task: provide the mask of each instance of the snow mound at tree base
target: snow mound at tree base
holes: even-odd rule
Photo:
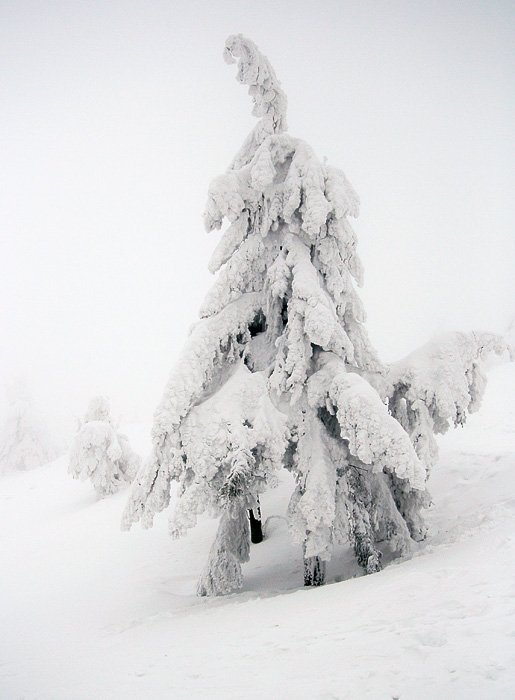
[[[251,549],[251,561],[243,566],[244,586],[240,593],[221,598],[199,599],[193,593],[216,527],[216,522],[203,518],[186,539],[175,541],[168,537],[166,515],[157,516],[154,530],[118,531],[127,490],[98,502],[89,485],[70,480],[65,457],[33,472],[9,474],[0,480],[0,519],[2,527],[0,697],[10,700],[88,700],[92,698],[134,700],[228,700],[276,698],[283,700],[392,700],[509,700],[515,693],[515,365],[492,368],[482,410],[469,418],[466,426],[439,438],[440,458],[428,484],[435,504],[428,513],[429,536],[410,559],[397,559],[377,575],[361,576],[350,552],[342,547],[329,563],[327,587],[302,589],[302,553],[290,543],[284,516],[291,487],[286,474],[280,487],[262,499],[267,539]],[[132,443],[140,453],[148,449],[141,426],[125,426]]]

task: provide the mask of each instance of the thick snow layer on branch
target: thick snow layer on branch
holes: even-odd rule
[[[391,412],[409,433],[420,457],[428,470],[434,465],[438,452],[434,433],[446,433],[452,421],[455,425],[465,424],[467,414],[479,410],[487,379],[481,370],[481,361],[492,354],[502,355],[508,350],[506,340],[494,334],[475,332],[468,333],[454,332],[435,338],[403,359],[389,367],[387,381],[387,392]]]
[[[331,203],[334,213],[335,219],[340,219],[347,215],[351,216],[355,218],[359,215],[360,200],[357,194],[351,184],[346,177],[343,171],[333,166],[326,165],[325,190],[327,200]]]
[[[242,503],[249,508],[255,506],[255,497],[267,487],[276,470],[281,469],[286,445],[286,417],[276,409],[269,397],[266,376],[260,372],[251,373],[241,361],[233,374],[215,394],[193,408],[182,422],[179,431],[187,477],[185,488],[187,494],[189,483],[200,484],[199,491],[212,493],[210,505],[215,509],[231,507],[234,502]],[[183,510],[179,507],[171,522],[171,531],[177,535],[184,534],[187,527],[192,526],[181,517]],[[196,507],[197,515],[208,505],[203,502],[202,508]]]
[[[381,552],[377,548],[377,543],[387,541],[390,551],[406,554],[410,551],[410,534],[407,523],[399,510],[390,485],[391,475],[375,471],[351,453],[348,440],[343,435],[336,416],[332,416],[325,407],[303,405],[297,407],[293,422],[296,426],[293,436],[295,447],[292,457],[292,468],[296,476],[297,486],[289,504],[290,531],[295,542],[303,544],[305,557],[318,557],[326,562],[331,559],[333,544],[349,542],[353,547],[359,564],[369,573],[380,569]],[[424,493],[419,490],[412,490],[407,480],[396,479],[410,493]],[[415,513],[419,513],[422,503],[421,498]],[[407,439],[407,451],[414,451]]]
[[[286,264],[292,269],[292,309],[304,318],[304,332],[310,342],[336,354],[344,359],[353,360],[353,348],[344,330],[337,317],[331,297],[322,287],[315,268],[312,263],[308,247],[293,235],[289,235],[285,242],[288,252],[286,258]]]
[[[260,231],[263,236],[277,226],[280,220],[288,224],[292,232],[299,232],[299,226],[310,239],[322,238],[327,234],[326,223],[332,222],[330,234],[337,239],[341,248],[342,258],[350,262],[355,255],[356,237],[344,217],[358,215],[357,198],[352,187],[342,172],[321,163],[310,146],[303,141],[285,134],[274,134],[266,138],[246,165],[214,178],[210,185],[204,219],[206,230],[219,229],[225,217],[232,223],[237,222],[243,213],[246,217],[239,224],[243,229],[231,233],[228,238],[237,240],[241,235],[251,231]],[[357,261],[352,261],[351,272],[359,277],[361,268]],[[245,231],[244,221],[252,225]]]
[[[262,292],[268,267],[272,264],[279,251],[280,242],[277,236],[272,234],[264,240],[255,236],[247,238],[231,258],[220,274],[203,303],[199,312],[201,317],[208,317],[219,312],[229,304],[237,299],[245,292]]]
[[[219,313],[197,323],[194,327],[178,362],[170,375],[164,395],[155,415],[154,435],[160,435],[174,430],[186,415],[194,403],[200,400],[204,392],[208,389],[215,370],[222,359],[230,365],[236,359],[235,346],[241,343],[250,323],[261,310],[263,305],[262,296],[256,293],[244,295],[234,302],[229,304]]]
[[[355,290],[350,272],[342,258],[337,240],[332,235],[328,235],[317,243],[315,254],[314,263],[319,271],[323,275],[326,287],[336,304],[336,308],[340,321],[344,323],[346,310],[349,309],[358,322],[362,322],[366,320],[365,312],[361,301]]]
[[[208,266],[210,272],[214,274],[225,264],[238,249],[247,234],[248,224],[248,212],[243,211],[236,221],[235,220],[224,233],[213,253]]]
[[[336,358],[328,358],[321,369],[311,376],[308,382],[308,401],[312,407],[326,407],[330,413],[336,413],[341,433],[341,438],[348,442],[349,453],[358,458],[363,464],[371,466],[374,471],[385,471],[394,474],[399,478],[408,481],[412,488],[425,489],[425,470],[417,457],[407,434],[395,419],[389,415],[387,409],[376,392],[365,379],[356,374],[347,372],[343,363]]]
[[[180,476],[185,467],[179,429],[180,424],[192,407],[217,390],[234,370],[234,362],[240,355],[238,348],[249,340],[249,326],[262,309],[263,303],[261,294],[251,293],[243,296],[227,306],[219,313],[201,321],[194,327],[176,366],[171,373],[161,402],[155,413],[153,430],[154,454],[138,476],[124,514],[122,526],[126,528],[141,518],[143,526],[150,527],[155,513],[159,512],[168,506],[170,497],[170,480]]]
[[[452,419],[455,424],[461,423],[465,418],[466,411],[473,412],[479,409],[486,381],[480,370],[480,362],[493,353],[499,355],[506,351],[507,345],[503,338],[494,334],[477,332],[454,332],[436,338],[413,352],[404,359],[391,365],[389,369],[389,382],[392,387],[409,386],[408,398],[412,401],[420,398],[428,407],[432,406],[439,416],[439,429],[442,421]]]

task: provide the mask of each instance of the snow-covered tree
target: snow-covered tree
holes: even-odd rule
[[[330,559],[334,543],[350,540],[365,571],[376,571],[381,565],[377,542],[386,540],[395,551],[406,552],[410,541],[409,525],[396,505],[395,492],[420,494],[419,503],[424,502],[426,472],[405,429],[389,412],[378,390],[385,385],[387,371],[371,346],[364,326],[365,314],[355,286],[362,283],[362,268],[349,218],[358,215],[359,199],[342,171],[320,161],[307,143],[286,133],[286,98],[270,64],[251,41],[239,35],[228,38],[224,56],[229,63],[238,59],[238,82],[248,85],[254,104],[253,114],[261,118],[225,173],[211,183],[204,219],[206,230],[220,229],[225,218],[229,224],[215,250],[209,266],[219,276],[200,309],[201,320],[194,326],[155,415],[152,456],[135,485],[123,519],[125,528],[138,520],[151,527],[154,515],[169,505],[171,480],[179,482],[179,498],[169,526],[173,535],[183,535],[204,511],[221,515],[219,529],[198,588],[201,594],[225,593],[241,584],[241,563],[249,557],[249,527],[244,513],[255,506],[258,495],[273,484],[278,470],[285,467],[293,472],[297,484],[289,509],[292,535],[304,548],[306,584],[322,583],[325,562]]]
[[[69,471],[73,477],[83,480],[90,479],[99,497],[103,497],[118,491],[123,485],[133,481],[141,462],[140,457],[133,452],[126,436],[117,431],[110,413],[109,401],[106,397],[98,396],[91,400],[84,418],[84,422],[79,428],[72,448],[70,452]]]
[[[43,418],[39,412],[33,407],[27,387],[23,380],[17,379],[5,387],[7,396],[7,411],[6,416],[0,428],[0,473],[16,470],[29,470],[40,466],[57,457],[57,450],[51,441]]]
[[[349,219],[358,215],[359,199],[342,171],[320,161],[307,143],[286,133],[286,98],[270,64],[251,41],[240,35],[228,38],[224,55],[229,64],[238,61],[238,81],[249,86],[258,122],[224,174],[212,181],[203,221],[208,232],[228,223],[208,266],[219,277],[201,306],[199,318],[169,379],[153,422],[153,453],[137,479],[122,521],[126,529],[139,519],[144,527],[152,526],[154,515],[168,507],[172,480],[179,483],[179,497],[169,525],[173,536],[184,535],[204,511],[220,516],[219,528],[197,590],[204,595],[224,593],[242,585],[241,564],[249,559],[249,512],[256,508],[259,495],[275,483],[277,471],[284,466],[294,474],[296,486],[289,505],[290,531],[304,551],[304,578],[306,585],[320,585],[335,543],[350,542],[360,565],[369,573],[381,568],[381,545],[401,554],[409,551],[412,541],[425,538],[422,510],[430,502],[425,481],[436,456],[434,433],[442,432],[450,420],[459,425],[478,406],[485,383],[478,362],[487,351],[499,352],[505,341],[487,334],[452,334],[388,368],[379,361],[365,331],[365,313],[356,289],[364,277]]]

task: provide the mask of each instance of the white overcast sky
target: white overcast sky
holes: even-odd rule
[[[515,6],[513,2],[427,1],[195,1],[0,0],[0,331],[0,382],[21,374],[56,427],[64,425],[71,414],[82,414],[92,394],[109,394],[116,414],[148,421],[212,279],[206,267],[219,233],[205,234],[201,219],[210,179],[224,171],[255,121],[246,89],[235,82],[235,67],[223,64],[222,51],[227,35],[240,32],[252,38],[269,58],[289,98],[289,132],[306,140],[322,158],[343,169],[361,196],[362,212],[355,224],[366,275],[363,293],[371,338],[385,361],[400,358],[439,330],[476,328],[502,332],[515,313]]]

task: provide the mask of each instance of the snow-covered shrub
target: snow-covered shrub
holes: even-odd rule
[[[365,572],[380,569],[380,541],[401,554],[409,550],[411,540],[425,537],[421,510],[427,503],[426,468],[432,447],[424,449],[413,436],[415,422],[396,404],[409,401],[411,396],[398,397],[403,379],[415,390],[416,381],[408,371],[382,365],[370,343],[364,324],[365,314],[356,286],[362,284],[362,268],[349,218],[359,215],[359,199],[342,171],[320,161],[307,143],[286,133],[286,98],[270,64],[253,43],[240,35],[229,37],[224,54],[229,63],[239,59],[237,79],[248,86],[259,121],[225,173],[211,182],[204,218],[206,230],[220,229],[225,219],[228,223],[208,266],[219,277],[201,306],[200,316],[169,379],[153,426],[153,453],[135,484],[123,518],[124,528],[141,519],[143,527],[151,527],[154,515],[169,506],[171,481],[179,483],[179,499],[169,524],[173,535],[184,535],[205,510],[222,518],[198,591],[202,594],[224,593],[241,585],[241,565],[249,556],[249,527],[244,513],[255,506],[259,494],[274,484],[276,472],[284,466],[293,473],[297,484],[288,509],[292,536],[304,549],[305,581],[309,586],[323,583],[325,562],[331,558],[334,543],[350,542]],[[455,370],[478,399],[482,381],[474,360],[464,351],[462,364]],[[430,422],[419,412],[429,431],[448,414],[433,411]],[[460,412],[472,404],[451,395]],[[391,413],[386,407],[389,387]]]
[[[74,443],[70,452],[69,471],[72,476],[83,480],[90,479],[99,497],[103,497],[117,491],[125,484],[132,482],[140,465],[140,457],[132,451],[126,436],[117,432],[110,414],[109,402],[105,397],[99,396],[91,400],[83,421],[75,437]]]
[[[16,470],[29,470],[43,465],[58,456],[58,451],[51,441],[43,418],[33,406],[25,382],[19,378],[6,387],[8,405],[6,417],[0,427],[0,473]]]

